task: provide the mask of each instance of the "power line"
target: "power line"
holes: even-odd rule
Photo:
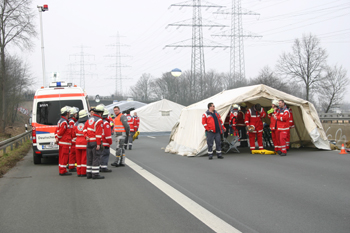
[[[115,59],[115,65],[112,65],[112,67],[115,67],[115,88],[116,94],[118,94],[122,95],[123,93],[123,79],[127,79],[122,76],[122,70],[121,72],[122,67],[129,67],[131,66],[123,65],[121,62],[121,58],[124,57],[130,57],[127,55],[122,55],[121,52],[121,47],[126,45],[120,43],[120,37],[119,32],[117,32],[116,39],[116,43],[112,45],[108,45],[114,47],[115,47],[115,54],[111,55],[108,55],[108,57],[114,57]]]
[[[189,47],[192,49],[191,56],[191,76],[193,81],[190,85],[194,87],[198,85],[196,81],[199,77],[200,93],[200,97],[204,96],[203,95],[203,80],[205,73],[204,47],[217,48],[226,48],[229,46],[217,45],[205,45],[203,42],[203,33],[202,28],[205,27],[209,28],[218,27],[227,27],[224,25],[219,25],[210,21],[203,23],[201,8],[214,9],[219,9],[224,7],[217,5],[204,1],[198,0],[189,1],[177,4],[173,4],[169,7],[192,7],[193,11],[192,21],[188,20],[176,23],[170,24],[167,26],[174,26],[178,27],[189,26],[192,28],[192,38],[189,40],[185,40],[171,45],[167,45],[164,47],[172,47],[176,48],[183,47]],[[193,100],[195,99],[196,93],[192,93]],[[187,41],[191,41],[192,43],[188,45]]]
[[[231,16],[231,27],[230,34],[225,34],[215,35],[213,36],[230,37],[230,77],[233,79],[236,75],[240,79],[245,79],[245,66],[244,51],[244,47],[243,38],[254,37],[263,37],[259,35],[255,35],[251,33],[243,33],[242,19],[242,15],[258,15],[260,14],[250,11],[246,10],[242,10],[241,4],[241,0],[232,0],[231,5],[231,10],[225,10],[216,12],[216,14],[225,14]]]

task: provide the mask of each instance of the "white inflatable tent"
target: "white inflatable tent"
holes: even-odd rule
[[[131,116],[136,110],[138,117],[139,115],[140,121],[139,132],[170,132],[177,121],[181,113],[181,111],[185,106],[176,103],[165,99],[157,101],[137,109],[131,112]]]
[[[170,137],[170,141],[164,152],[175,153],[184,156],[197,156],[206,154],[207,147],[204,128],[202,125],[202,115],[207,109],[207,104],[211,102],[215,104],[216,110],[224,120],[233,104],[246,103],[248,108],[255,104],[259,103],[266,109],[271,109],[271,101],[274,99],[283,99],[288,106],[292,108],[295,125],[295,129],[291,129],[291,136],[290,140],[291,144],[295,143],[299,143],[304,146],[311,147],[315,147],[321,149],[329,150],[330,148],[326,135],[313,104],[307,101],[283,92],[277,90],[263,84],[259,85],[250,86],[224,91],[213,96],[184,108],[181,113],[179,121],[174,127]],[[269,123],[267,116],[263,121]]]

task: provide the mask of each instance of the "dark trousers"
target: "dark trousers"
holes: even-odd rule
[[[134,145],[133,144],[133,137],[135,133],[136,132],[130,132],[128,137],[125,138],[125,146],[129,145],[130,146]]]
[[[240,138],[240,146],[243,147],[248,147],[247,137],[247,133],[246,128],[245,126],[238,126],[237,128],[239,132]]]
[[[216,150],[216,154],[218,157],[221,156],[221,137],[220,132],[218,132],[214,133],[210,131],[208,132],[207,133],[207,138],[208,152],[208,156],[211,157],[213,156],[213,144],[215,140]]]
[[[102,169],[107,169],[108,167],[107,168],[110,152],[110,148],[108,147],[104,147],[104,149],[101,154],[100,163]]]
[[[97,144],[96,142],[88,142],[87,147],[87,175],[92,174],[92,176],[98,176],[99,174],[100,158],[102,153],[101,150],[96,150]]]
[[[223,126],[227,129],[226,130],[224,133],[224,137],[227,138],[230,132],[229,129],[230,128],[228,124],[226,124]]]

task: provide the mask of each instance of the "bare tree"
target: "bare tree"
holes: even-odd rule
[[[283,53],[280,57],[278,63],[277,68],[280,72],[286,76],[304,84],[305,86],[306,100],[310,99],[311,90],[321,84],[324,79],[323,71],[326,65],[327,54],[325,49],[321,48],[319,39],[315,36],[311,34],[307,35],[303,35],[302,40],[296,39],[294,42],[291,53]]]
[[[133,97],[137,99],[140,99],[144,101],[149,101],[151,97],[151,76],[152,75],[144,73],[146,74],[142,74],[142,75],[135,85],[136,86],[131,87],[131,92]]]
[[[5,127],[5,121],[7,106],[7,98],[8,82],[9,78],[7,72],[6,63],[6,55],[7,57],[6,49],[10,44],[26,49],[31,48],[32,44],[32,37],[36,35],[35,26],[33,23],[34,14],[34,10],[32,10],[32,0],[2,0],[0,3],[0,57],[0,80],[1,104],[1,130],[4,131]]]
[[[349,85],[349,79],[347,76],[347,72],[341,65],[340,67],[334,66],[333,68],[331,67],[327,67],[327,72],[325,80],[322,84],[321,89],[320,87],[319,92],[320,96],[319,96],[321,107],[325,110],[326,114],[330,109],[332,107],[336,105],[338,105],[342,102],[348,83]]]
[[[289,87],[288,87],[286,82],[285,82],[275,74],[275,72],[268,66],[264,66],[260,71],[258,76],[250,81],[250,85],[263,84],[271,87],[284,92],[288,92]]]

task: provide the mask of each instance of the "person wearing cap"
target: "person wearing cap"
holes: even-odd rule
[[[79,118],[77,122],[75,124],[74,129],[76,140],[76,144],[75,146],[76,150],[77,170],[77,176],[80,177],[86,177],[86,166],[87,168],[86,161],[87,163],[86,153],[87,143],[86,138],[84,134],[84,128],[85,124],[88,119],[88,115],[86,110],[80,110],[79,113]],[[87,129],[85,129],[85,132],[87,132]]]
[[[100,158],[102,154],[102,144],[103,124],[102,115],[104,111],[104,105],[98,105],[93,111],[93,115],[87,120],[84,126],[84,130],[85,130],[84,135],[87,141],[87,179],[104,179],[104,176],[99,176],[100,162]]]
[[[202,116],[202,123],[205,129],[207,138],[208,152],[208,154],[210,161],[213,157],[213,144],[215,140],[216,150],[216,154],[218,159],[223,159],[224,157],[222,156],[221,147],[221,136],[226,130],[222,121],[220,114],[215,111],[215,107],[213,103],[209,103],[208,105],[208,109]]]
[[[74,107],[70,108],[70,113],[69,124],[72,135],[72,140],[71,142],[72,144],[70,148],[70,151],[68,163],[69,172],[75,172],[77,171],[75,167],[76,159],[76,150],[75,148],[76,140],[74,128],[75,124],[76,123],[78,119],[78,114],[79,110],[77,107]]]
[[[114,110],[115,115],[114,122],[114,131],[116,138],[116,160],[110,165],[117,167],[121,166],[125,166],[124,162],[125,160],[125,147],[124,149],[125,138],[129,136],[130,130],[130,128],[126,116],[124,115],[120,112],[120,108],[116,105],[113,110]]]
[[[130,128],[130,132],[128,137],[126,138],[124,147],[126,150],[128,145],[129,146],[129,150],[132,150],[133,141],[133,137],[135,133],[135,127],[134,129],[135,123],[134,119],[130,114],[130,110],[127,110],[126,113],[127,120]]]
[[[68,106],[64,106],[66,107],[61,108],[61,117],[58,122],[56,130],[56,142],[59,146],[59,175],[61,176],[65,176],[72,175],[72,173],[68,172],[66,167],[68,162],[69,152],[69,151],[71,144],[72,133],[70,129],[68,118],[69,116],[69,112],[70,108]]]
[[[277,138],[276,134],[277,135],[276,125],[277,123],[275,118],[273,117],[277,114],[278,108],[278,100],[273,100],[272,103],[272,107],[268,112],[267,110],[268,116],[268,117],[270,120],[270,124],[271,136],[274,146],[275,151],[277,152],[279,147]]]
[[[276,125],[277,129],[277,137],[279,147],[277,151],[277,153],[281,156],[286,156],[287,154],[287,140],[290,129],[290,124],[289,120],[290,118],[290,114],[288,109],[284,102],[284,100],[279,100],[279,108],[276,115],[274,117],[277,123]]]
[[[110,127],[109,113],[107,109],[106,108],[102,116],[103,120],[103,131],[102,140],[104,148],[100,160],[100,168],[101,168],[100,172],[112,172],[112,170],[108,169],[108,163],[110,152],[110,146],[112,145],[111,126]]]
[[[248,128],[249,133],[247,134],[249,135],[250,151],[255,150],[255,138],[257,138],[259,149],[259,150],[263,150],[263,124],[262,120],[266,115],[265,111],[264,110],[261,106],[260,104],[255,104],[249,109],[245,115],[245,123]]]
[[[245,120],[246,107],[247,107],[245,103],[241,103],[240,105],[240,109],[238,112],[236,123],[237,129],[239,131],[240,137],[240,146],[238,147],[248,147],[247,137],[247,133],[246,129]]]

